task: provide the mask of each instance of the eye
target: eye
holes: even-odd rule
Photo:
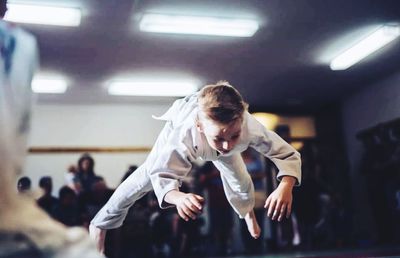
[[[238,134],[236,135],[234,135],[230,138],[233,140],[234,140],[238,139],[240,135]]]
[[[224,138],[219,137],[215,137],[214,140],[216,142],[223,142],[224,140]]]

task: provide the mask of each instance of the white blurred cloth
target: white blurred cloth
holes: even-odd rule
[[[86,231],[80,228],[72,228],[68,229],[53,220],[43,211],[38,208],[33,200],[16,195],[16,176],[22,169],[26,152],[26,138],[29,130],[31,106],[31,82],[38,63],[38,51],[35,37],[16,26],[0,20],[0,47],[1,51],[0,66],[0,257],[31,257],[72,258],[80,257],[91,258],[98,258],[102,257],[96,250]]]

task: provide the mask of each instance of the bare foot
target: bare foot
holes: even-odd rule
[[[261,231],[253,210],[247,214],[244,219],[245,219],[246,224],[249,232],[251,236],[255,239],[257,239],[260,237]]]
[[[104,254],[104,245],[106,233],[107,231],[103,229],[101,229],[91,224],[90,223],[89,229],[89,233],[90,237],[94,242],[98,251],[102,254]]]

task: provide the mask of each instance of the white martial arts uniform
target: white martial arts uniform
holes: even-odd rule
[[[301,184],[301,162],[299,153],[275,133],[267,130],[249,113],[245,111],[241,135],[237,145],[229,153],[222,155],[210,147],[204,135],[197,130],[196,123],[198,111],[197,93],[176,101],[163,116],[156,118],[167,121],[146,161],[120,185],[105,206],[100,210],[91,223],[102,229],[109,229],[121,226],[129,208],[134,202],[145,195],[148,191],[154,190],[161,209],[171,206],[164,201],[165,194],[172,190],[178,190],[182,179],[186,177],[192,167],[192,162],[199,158],[206,161],[212,161],[220,172],[226,196],[229,202],[235,211],[240,217],[244,217],[254,207],[254,190],[251,178],[247,171],[240,153],[251,147],[270,159],[279,168],[278,180],[285,175],[292,176],[297,179],[296,185]]]

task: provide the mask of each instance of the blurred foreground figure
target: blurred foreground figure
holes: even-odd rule
[[[17,194],[15,187],[17,175],[22,171],[26,145],[25,141],[28,130],[30,117],[30,99],[31,95],[30,88],[32,77],[37,65],[37,47],[35,38],[21,29],[0,19],[0,143],[0,257],[27,257],[32,258],[36,257],[67,258],[86,257],[90,258],[101,257],[97,252],[83,229],[76,228],[68,229],[53,220],[43,211],[36,206],[34,200]],[[0,0],[0,17],[2,18],[6,9],[6,4],[5,0]]]

